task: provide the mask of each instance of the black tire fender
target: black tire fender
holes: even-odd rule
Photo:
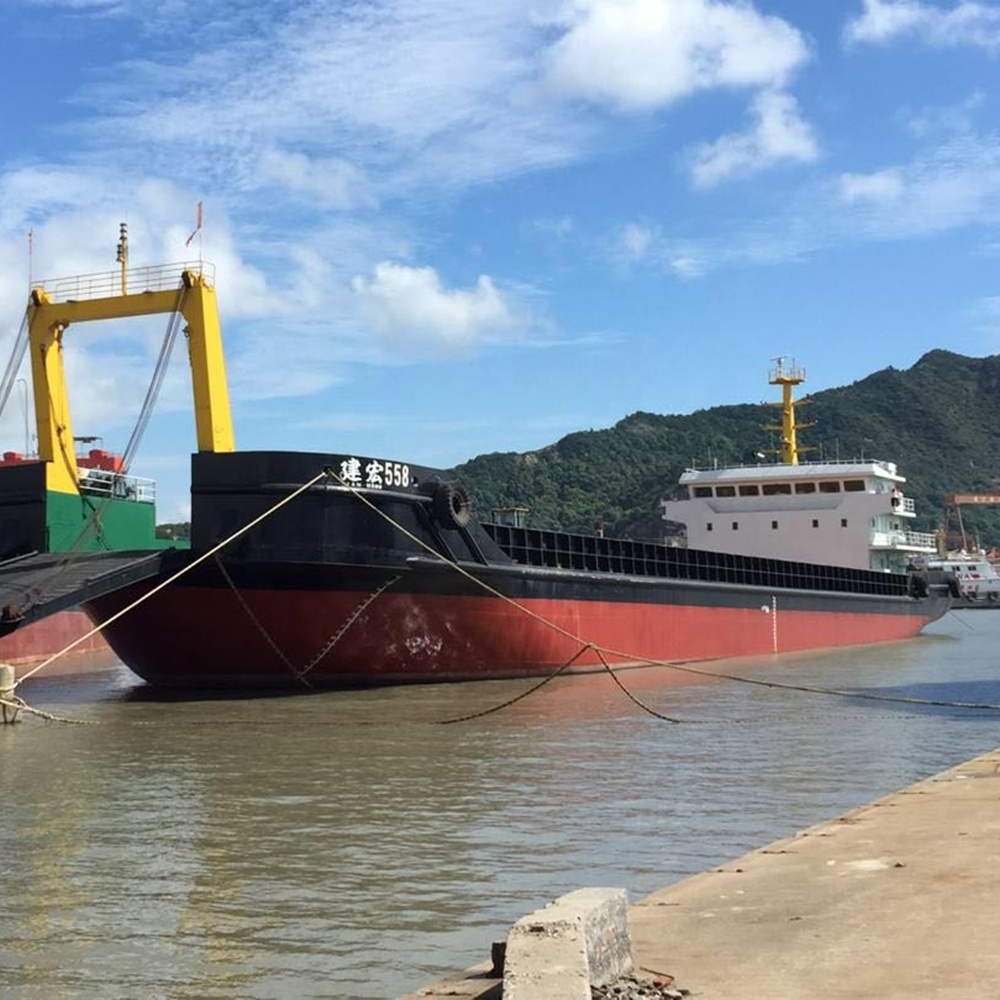
[[[464,487],[457,483],[440,483],[435,487],[432,497],[432,509],[434,517],[443,527],[454,529],[467,527],[471,517],[471,505],[469,497]]]

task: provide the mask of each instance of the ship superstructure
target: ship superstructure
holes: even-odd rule
[[[693,548],[901,573],[916,559],[933,557],[937,551],[936,535],[911,528],[916,514],[913,500],[902,492],[906,481],[893,462],[865,459],[803,462],[797,434],[804,426],[797,421],[796,408],[807,400],[794,400],[791,389],[805,380],[805,370],[783,357],[775,359],[769,384],[782,386],[780,462],[726,467],[688,468],[678,482],[688,492],[685,499],[661,501],[663,519],[685,524],[687,545]]]

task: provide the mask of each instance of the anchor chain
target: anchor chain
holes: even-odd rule
[[[301,668],[296,667],[270,634],[266,627],[249,605],[236,585],[220,559],[216,555],[215,560],[220,571],[248,617],[274,651],[297,679],[309,688],[313,686],[306,676],[322,661],[369,606],[386,590],[400,579],[399,575],[390,578],[364,599],[310,660]]]
[[[253,624],[258,630],[266,641],[295,677],[311,689],[312,685],[305,679],[275,641],[261,621],[253,611],[232,579],[218,555],[215,555],[214,560],[237,600]]]
[[[306,666],[301,671],[302,676],[311,671],[330,651],[373,601],[379,597],[384,591],[398,581],[401,577],[397,575],[384,583],[365,599],[355,610]]]

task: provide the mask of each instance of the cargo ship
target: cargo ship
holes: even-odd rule
[[[124,664],[152,685],[188,689],[303,690],[544,675],[658,663],[682,663],[912,638],[950,607],[949,583],[942,574],[880,571],[542,529],[476,516],[467,491],[444,472],[397,459],[362,454],[235,450],[222,343],[210,266],[200,262],[106,276],[34,287],[28,308],[42,481],[34,500],[79,495],[81,478],[71,451],[60,446],[72,436],[61,356],[61,338],[75,321],[176,311],[185,318],[189,342],[198,447],[191,460],[191,547],[159,553],[155,575],[87,596],[80,603]],[[1,543],[31,548],[30,524],[8,502],[0,468]]]

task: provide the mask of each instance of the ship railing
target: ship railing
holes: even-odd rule
[[[142,503],[156,503],[156,489],[154,480],[97,469],[84,468],[79,470],[79,483],[81,492],[93,496],[131,500]]]
[[[891,531],[889,532],[872,532],[870,536],[870,547],[879,548],[931,549],[936,550],[937,541],[936,536],[932,533],[905,531]]]
[[[545,529],[525,528],[495,523],[485,523],[481,526],[506,555],[516,564],[553,569],[749,586],[887,595],[900,595],[909,592],[906,574],[876,572],[848,567],[830,566],[692,549],[656,542],[569,533]]]
[[[897,476],[898,471],[895,463],[879,459],[862,456],[856,457],[825,459],[806,458],[797,466],[790,466],[786,463],[775,461],[761,461],[726,463],[714,462],[709,465],[703,465],[691,464],[685,468],[684,472],[710,472],[734,469],[759,468],[766,469],[782,468],[787,469],[800,469],[804,467],[845,465],[845,464],[873,466],[881,470],[890,476]]]
[[[126,269],[124,278],[121,270],[89,274],[32,283],[32,289],[42,289],[52,302],[84,301],[94,299],[115,297],[124,294],[139,294],[177,289],[181,286],[182,274],[188,270],[202,276],[210,287],[215,285],[215,265],[209,262],[194,261]]]

